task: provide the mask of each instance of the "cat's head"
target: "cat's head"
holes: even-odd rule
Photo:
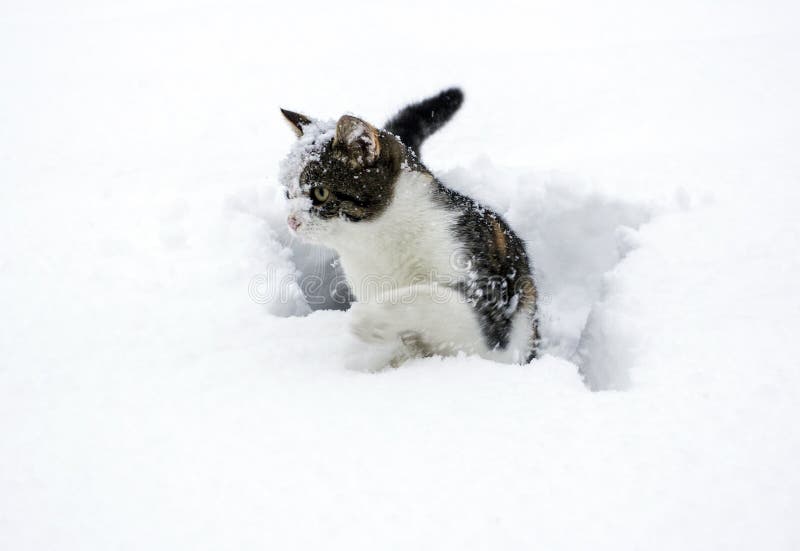
[[[288,197],[291,211],[287,220],[289,227],[303,239],[314,242],[328,243],[349,226],[371,220],[381,215],[392,200],[395,182],[406,161],[406,149],[397,138],[354,116],[346,115],[335,121],[318,121],[291,111],[281,110],[299,139],[281,166],[280,179]]]

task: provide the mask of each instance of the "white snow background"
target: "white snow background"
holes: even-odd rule
[[[0,19],[0,550],[442,549],[754,549],[800,549],[800,361],[793,347],[800,324],[800,35],[798,2],[581,0],[442,4],[321,2],[45,2],[3,2]],[[398,369],[369,374],[347,369],[347,312],[310,310],[296,286],[279,302],[258,300],[281,277],[324,264],[325,256],[288,242],[276,179],[279,163],[295,139],[277,110],[280,106],[325,119],[352,112],[380,125],[399,107],[452,85],[463,86],[467,101],[453,121],[423,147],[423,158],[445,181],[499,209],[528,242],[541,280],[545,354],[529,366],[502,365],[471,357],[418,359]]]

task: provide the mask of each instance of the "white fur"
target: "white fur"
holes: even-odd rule
[[[307,239],[317,241],[337,250],[350,287],[357,300],[351,311],[351,330],[361,341],[391,346],[395,349],[391,361],[394,366],[408,357],[425,353],[452,355],[462,351],[505,362],[523,362],[528,355],[532,329],[530,313],[522,311],[514,319],[510,346],[503,350],[491,350],[487,347],[475,312],[462,295],[448,285],[469,279],[468,267],[459,265],[458,259],[464,248],[454,237],[455,214],[435,202],[432,197],[433,179],[427,174],[406,170],[399,176],[391,203],[381,215],[372,220],[354,223],[341,219],[323,220],[306,218],[298,233]],[[418,345],[424,342],[424,351]]]

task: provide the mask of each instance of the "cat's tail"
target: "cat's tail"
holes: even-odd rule
[[[403,143],[419,156],[420,146],[425,140],[439,129],[452,117],[462,104],[464,97],[463,92],[458,88],[449,88],[432,97],[405,107],[389,120],[385,125],[385,129],[400,138]]]

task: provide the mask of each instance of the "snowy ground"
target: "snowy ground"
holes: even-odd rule
[[[687,1],[649,5],[631,0],[466,4],[456,10],[413,1],[390,7],[339,3],[152,2],[30,2],[0,9],[0,549],[800,549],[800,363],[791,345],[800,326],[800,157],[800,45],[797,3]],[[468,95],[461,114],[423,149],[424,158],[446,181],[498,208],[528,241],[541,279],[547,355],[527,367],[508,366],[474,358],[428,359],[372,375],[347,369],[346,311],[310,311],[297,287],[287,286],[285,302],[263,301],[280,277],[308,269],[318,258],[287,241],[276,183],[278,164],[294,139],[278,114],[279,105],[329,119],[349,110],[379,124],[404,103],[457,83]]]

